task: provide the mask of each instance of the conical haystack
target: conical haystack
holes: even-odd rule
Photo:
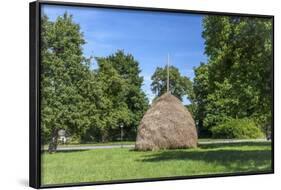
[[[169,93],[165,93],[154,102],[150,108],[145,114],[141,121],[138,131],[135,147],[136,150],[154,150],[163,149],[182,148],[197,147],[197,133],[194,121],[191,114],[189,112],[183,105],[179,99]]]

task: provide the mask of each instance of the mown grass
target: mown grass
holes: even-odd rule
[[[240,172],[271,171],[271,146],[270,142],[243,142],[245,143],[219,144],[214,144],[202,145],[195,149],[186,149],[164,150],[153,152],[148,152],[134,151],[127,148],[101,149],[75,151],[59,152],[54,154],[42,153],[42,182],[44,185],[53,184],[87,182],[132,179],[153,178],[176,176],[189,176],[194,175],[226,173]]]

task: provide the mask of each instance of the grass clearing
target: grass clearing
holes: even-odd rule
[[[87,182],[114,180],[135,179],[175,176],[186,176],[208,174],[227,173],[253,171],[271,171],[271,142],[242,142],[244,143],[210,144],[202,145],[195,149],[187,149],[165,150],[150,152],[133,151],[128,148],[100,149],[58,152],[54,154],[42,153],[42,182],[44,185],[53,184]]]

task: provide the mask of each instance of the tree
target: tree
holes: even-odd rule
[[[72,17],[66,13],[62,16],[60,16],[53,22],[48,20],[47,16],[43,16],[42,21],[42,46],[41,53],[42,57],[41,68],[41,125],[43,141],[45,143],[49,143],[49,151],[52,152],[56,151],[58,136],[58,130],[64,129],[74,135],[75,134],[80,135],[89,126],[90,122],[86,112],[89,110],[84,108],[89,106],[85,100],[85,96],[81,92],[81,86],[92,77],[89,71],[89,60],[84,57],[82,53],[82,46],[85,42],[79,26],[73,22]]]
[[[135,138],[136,129],[144,112],[145,112],[148,106],[148,101],[144,93],[141,88],[143,78],[139,76],[140,72],[138,62],[134,60],[133,56],[122,51],[118,51],[114,54],[103,58],[97,58],[98,66],[98,70],[92,70],[90,66],[91,58],[84,58],[82,51],[82,46],[85,42],[82,34],[79,25],[73,22],[72,16],[66,13],[62,16],[59,16],[55,21],[51,21],[45,16],[42,17],[42,45],[41,53],[42,57],[41,68],[41,128],[43,143],[49,143],[49,151],[52,152],[56,151],[58,140],[58,131],[63,128],[73,137],[77,137],[79,140],[88,139],[96,141],[102,141],[115,140],[119,131],[119,127],[122,123],[127,131],[127,136]]]
[[[108,60],[121,76],[126,80],[127,88],[127,92],[125,96],[125,102],[127,105],[131,115],[129,124],[124,126],[125,132],[130,135],[132,139],[135,139],[138,125],[144,113],[148,108],[148,100],[145,94],[142,89],[143,79],[140,75],[141,71],[139,67],[139,64],[134,58],[131,54],[125,54],[123,50],[118,50],[115,54],[108,56],[107,60]]]
[[[182,76],[177,68],[173,66],[169,66],[169,88],[171,93],[181,100],[182,100],[183,96],[187,95],[191,95],[192,91],[192,83],[188,77],[184,76]],[[154,73],[151,78],[152,79],[151,88],[154,94],[156,94],[158,97],[165,93],[167,89],[167,66],[163,68],[157,67]]]
[[[125,95],[127,91],[127,87],[126,82],[118,73],[113,67],[111,63],[108,60],[100,58],[98,61],[99,67],[97,75],[99,80],[103,84],[102,89],[107,99],[107,104],[103,110],[103,116],[102,120],[105,125],[101,126],[102,142],[107,141],[113,136],[109,133],[114,129],[118,129],[121,123],[127,123],[129,119],[129,112],[127,104],[125,102]]]
[[[103,89],[108,96],[111,102],[110,109],[110,114],[115,114],[114,118],[117,120],[110,124],[117,127],[109,128],[108,134],[111,130],[111,135],[109,135],[113,137],[119,135],[119,127],[122,123],[124,127],[125,135],[129,138],[134,139],[136,135],[137,127],[144,113],[148,107],[148,101],[144,93],[141,88],[143,81],[143,77],[140,76],[140,71],[139,64],[134,58],[131,54],[125,54],[123,51],[119,50],[115,53],[107,57],[100,58],[96,58],[99,65],[98,73],[99,79],[103,84]]]
[[[223,122],[229,118],[254,118],[257,123],[262,127],[271,122],[271,89],[272,67],[272,20],[265,18],[233,17],[228,16],[224,17],[220,16],[205,16],[203,23],[203,31],[202,35],[205,40],[205,52],[208,57],[208,61],[207,65],[208,71],[204,74],[200,73],[196,73],[194,87],[201,83],[202,91],[195,90],[196,97],[205,102],[204,109],[205,110],[204,123],[205,127],[211,127]],[[203,75],[206,80],[201,80]]]
[[[203,63],[201,63],[199,67],[195,68],[194,67],[195,77],[193,80],[193,94],[192,98],[193,112],[194,118],[197,125],[198,131],[200,137],[206,137],[210,136],[210,131],[206,128],[204,124],[204,120],[206,116],[207,110],[207,106],[208,104],[207,99],[209,91],[209,87],[208,70],[208,65]]]

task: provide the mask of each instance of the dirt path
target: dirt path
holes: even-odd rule
[[[135,145],[133,144],[129,145],[101,145],[97,146],[93,145],[88,145],[74,146],[68,145],[70,146],[58,146],[57,150],[59,151],[63,151],[80,150],[86,150],[99,149],[103,149],[120,148],[134,148]],[[208,141],[198,142],[199,145],[210,144],[229,143],[233,143],[250,142],[271,142],[264,139],[257,139],[247,140],[242,139],[240,140],[234,139],[236,140],[227,139],[225,140],[214,140]],[[46,146],[43,150],[47,150]]]

